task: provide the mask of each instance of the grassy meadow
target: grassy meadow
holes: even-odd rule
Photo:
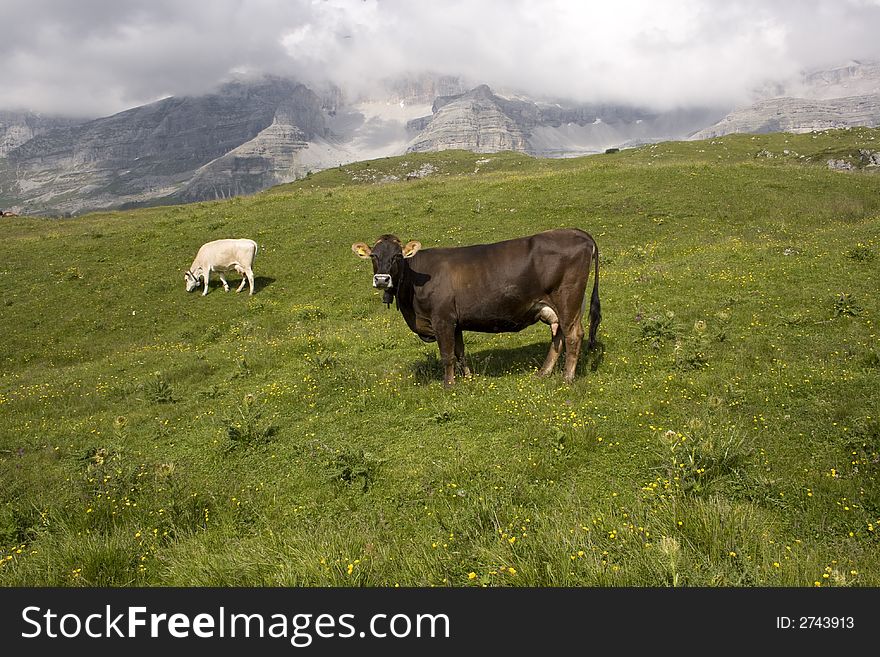
[[[828,170],[827,159],[858,161],[858,148],[880,149],[880,130],[855,129],[808,135],[731,136],[703,142],[668,143],[565,161],[453,152],[392,158],[343,166],[249,197],[213,203],[91,214],[73,219],[3,218],[0,230],[0,586],[880,586],[880,172]],[[516,334],[464,334],[473,376],[443,390],[436,344],[423,344],[370,286],[371,266],[352,255],[349,245],[390,232],[430,247],[491,242],[566,225],[588,230],[600,246],[601,349],[582,356],[575,384],[534,376],[550,341],[543,323]],[[216,279],[207,297],[184,293],[183,274],[202,242],[221,237],[250,237],[258,242],[256,295],[225,293]]]

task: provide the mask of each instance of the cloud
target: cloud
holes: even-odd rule
[[[429,71],[532,94],[594,102],[625,102],[658,107],[737,104],[763,84],[793,77],[803,70],[858,59],[880,59],[880,2],[860,0],[732,0],[722,3],[711,0],[617,0],[611,3],[549,0],[209,0],[181,2],[177,0],[4,0],[4,33],[0,45],[0,107],[74,115],[104,115],[166,96],[204,93],[231,76],[243,73],[288,75],[312,83],[330,80],[352,93],[365,91],[379,79]]]

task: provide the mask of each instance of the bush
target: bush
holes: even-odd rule
[[[875,254],[873,250],[868,246],[862,243],[858,243],[857,245],[845,253],[846,257],[859,262],[869,262],[874,260]]]
[[[262,411],[256,407],[254,396],[249,394],[244,397],[243,401],[230,416],[223,419],[224,431],[229,442],[228,449],[232,450],[242,447],[246,447],[268,443],[277,431],[277,427],[269,423],[264,422],[262,418]]]
[[[140,400],[150,403],[157,403],[162,404],[175,402],[172,386],[162,377],[160,373],[156,372],[152,377],[139,386],[140,391],[142,396]]]
[[[661,462],[660,467],[674,488],[686,494],[698,495],[716,489],[721,482],[727,479],[739,478],[743,469],[749,464],[752,450],[736,428],[729,426],[719,430],[708,429],[702,421],[696,420],[690,423],[691,427],[687,433],[668,430],[661,435],[659,454]]]
[[[346,447],[334,449],[319,443],[318,448],[325,453],[323,464],[330,474],[331,481],[350,485],[360,482],[362,492],[366,493],[371,485],[375,482],[378,472],[383,460],[363,449]]]
[[[833,313],[835,317],[845,316],[858,316],[862,314],[863,310],[862,306],[857,302],[852,294],[846,293],[840,293],[833,303]]]
[[[643,317],[640,311],[636,316],[636,321],[640,323],[641,334],[640,339],[649,343],[657,349],[663,340],[671,339],[675,339],[681,330],[680,324],[676,321],[674,312],[667,310],[664,313]]]

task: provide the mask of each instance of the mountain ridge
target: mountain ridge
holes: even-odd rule
[[[704,107],[674,108],[663,111],[609,103],[574,103],[561,100],[537,99],[484,84],[467,85],[457,77],[428,74],[386,81],[364,97],[347,98],[344,90],[329,84],[312,88],[294,80],[270,76],[228,81],[211,94],[166,98],[107,117],[88,120],[56,119],[25,113],[0,112],[0,207],[22,214],[72,214],[95,209],[200,201],[254,193],[273,185],[301,178],[312,172],[349,163],[408,153],[463,149],[485,154],[509,149],[536,157],[574,157],[662,141],[711,138],[734,132],[806,131],[857,125],[880,126],[880,63],[851,62],[836,68],[804,74],[800,80],[766,89],[752,104],[737,109]]]
[[[800,133],[856,126],[874,127],[880,124],[880,94],[823,100],[784,97],[764,100],[730,113],[717,123],[692,135],[691,139],[703,139],[717,137],[732,133],[751,133],[784,132]]]

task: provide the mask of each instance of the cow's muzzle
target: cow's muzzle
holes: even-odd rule
[[[380,289],[387,289],[392,287],[392,278],[390,274],[375,274],[373,277],[373,287]]]

